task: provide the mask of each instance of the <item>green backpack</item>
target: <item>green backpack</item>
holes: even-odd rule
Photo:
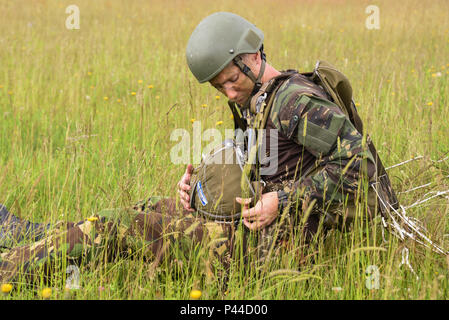
[[[318,61],[313,72],[304,75],[308,77],[315,83],[322,86],[325,90],[332,98],[332,102],[339,106],[342,111],[346,114],[359,133],[364,135],[363,124],[359,116],[352,97],[352,88],[347,77],[330,64],[324,61]],[[390,209],[386,203],[395,209],[399,209],[399,202],[393,189],[389,178],[373,143],[367,134],[367,144],[370,151],[373,156],[377,170],[377,185],[379,189],[377,193],[381,198],[378,206],[384,216]]]

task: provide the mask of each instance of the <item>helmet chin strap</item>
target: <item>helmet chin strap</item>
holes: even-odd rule
[[[262,85],[261,80],[265,70],[266,61],[266,57],[264,52],[263,51],[263,44],[260,49],[261,57],[261,65],[259,73],[257,79],[256,77],[249,67],[244,63],[242,58],[240,56],[236,56],[233,60],[234,63],[239,67],[242,72],[254,82],[254,86],[251,94],[250,97],[257,93],[261,87]],[[248,102],[250,99],[249,97]]]

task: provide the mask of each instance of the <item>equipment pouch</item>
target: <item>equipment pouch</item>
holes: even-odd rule
[[[301,144],[311,152],[316,155],[320,154],[327,155],[331,150],[335,143],[346,118],[344,115],[334,114],[329,113],[328,118],[319,120],[319,126],[314,120],[308,119],[307,112],[301,116],[304,108],[298,107],[295,111],[287,131],[287,137],[291,138],[296,135],[295,140],[300,144]],[[309,97],[305,97],[309,101],[302,101],[311,104],[311,100]],[[304,96],[299,99],[299,106],[301,102]],[[315,106],[320,108],[325,106]]]

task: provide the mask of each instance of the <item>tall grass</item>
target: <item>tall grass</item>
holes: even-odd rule
[[[400,195],[401,203],[410,204],[431,190],[448,190],[448,161],[431,161],[444,158],[449,150],[449,124],[445,117],[449,112],[449,8],[447,1],[376,1],[380,11],[380,30],[367,30],[365,26],[367,1],[168,1],[76,1],[80,9],[80,30],[67,30],[65,8],[74,1],[0,1],[0,201],[19,216],[35,221],[81,220],[105,208],[127,206],[150,195],[176,196],[175,186],[186,167],[170,162],[170,149],[176,142],[170,140],[171,131],[180,127],[192,132],[191,119],[201,120],[202,130],[215,127],[218,120],[224,122],[220,129],[233,127],[224,97],[216,98],[217,93],[209,85],[198,85],[186,66],[184,51],[189,35],[200,20],[214,11],[232,11],[252,21],[265,32],[265,47],[269,62],[280,70],[290,68],[311,71],[317,59],[329,61],[345,73],[351,81],[361,117],[386,167],[421,154],[426,158],[388,171],[398,193],[431,181],[431,186]],[[384,243],[378,220],[367,227],[360,225],[351,233],[334,232],[303,253],[315,256],[299,268],[297,257],[288,252],[272,261],[264,273],[234,265],[225,291],[217,281],[205,286],[202,268],[206,248],[201,245],[178,257],[178,267],[174,268],[173,261],[165,261],[155,270],[140,258],[118,260],[113,263],[81,266],[81,288],[69,297],[85,299],[186,299],[193,287],[201,288],[206,299],[447,299],[448,285],[447,279],[448,261],[443,257],[410,245],[410,261],[416,275],[405,265],[400,266],[402,244],[387,234]],[[440,197],[409,211],[425,223],[432,238],[448,249],[448,198]],[[31,299],[36,297],[37,289],[21,286],[8,299]],[[365,273],[369,266],[377,266],[380,278],[378,289],[367,289],[366,282],[372,274]],[[64,298],[65,272],[55,274],[54,298]]]

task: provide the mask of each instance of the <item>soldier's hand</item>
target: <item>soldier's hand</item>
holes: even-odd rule
[[[243,220],[244,225],[251,230],[259,230],[271,224],[278,215],[278,197],[277,192],[269,192],[262,195],[260,199],[253,208],[249,208],[249,206],[251,199],[236,198],[236,201],[241,204],[243,204],[243,208],[241,214],[244,219]]]
[[[193,172],[193,165],[189,164],[187,167],[185,172],[181,179],[178,183],[178,191],[180,198],[181,204],[183,205],[184,209],[190,212],[194,212],[195,210],[190,207],[190,198],[188,192],[191,189],[190,184],[191,175]]]

